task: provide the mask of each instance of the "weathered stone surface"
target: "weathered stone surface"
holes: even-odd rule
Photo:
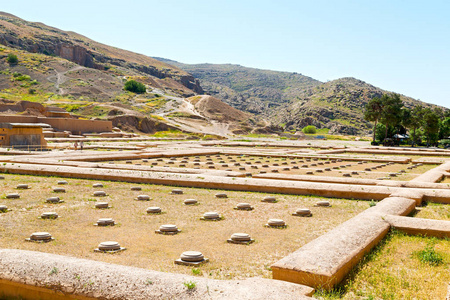
[[[161,211],[162,211],[160,207],[150,207],[148,208],[147,208],[146,212],[149,214],[154,214],[161,213]]]
[[[115,223],[114,219],[110,218],[101,218],[97,220],[96,224],[99,226],[111,226],[115,225]]]
[[[109,203],[107,202],[98,202],[95,204],[95,208],[102,209],[109,208]]]
[[[102,191],[95,191],[93,194],[93,196],[100,197],[102,197],[107,196],[106,192]]]
[[[320,287],[329,289],[338,284],[359,261],[368,252],[386,235],[390,227],[389,223],[382,219],[387,215],[407,215],[413,211],[416,203],[414,200],[400,197],[390,197],[381,201],[375,206],[370,208],[309,243],[272,265],[273,274],[273,278],[307,285],[314,287]]]
[[[438,220],[427,219],[419,218],[390,215],[383,217],[390,225],[396,229],[411,235],[431,236],[441,238],[450,238],[450,221]]]
[[[42,213],[40,217],[43,219],[57,219],[59,217],[57,213],[55,212],[46,212]]]
[[[184,204],[187,205],[194,205],[198,203],[199,202],[195,199],[186,199],[185,201],[184,199]]]
[[[187,252],[183,252],[180,256],[180,259],[184,261],[193,262],[198,262],[203,260],[204,258],[203,254],[201,252],[195,251],[185,251]]]
[[[50,233],[46,232],[35,232],[30,235],[30,240],[37,241],[46,241],[51,239],[52,237]]]
[[[105,241],[107,242],[102,242],[98,245],[98,249],[102,251],[120,250],[119,249],[121,248],[119,243],[114,241]]]

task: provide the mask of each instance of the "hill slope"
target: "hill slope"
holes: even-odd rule
[[[101,44],[73,32],[67,32],[39,23],[29,22],[5,13],[0,13],[0,44],[4,45],[0,50],[0,113],[37,114],[36,110],[23,109],[23,101],[37,102],[45,106],[57,106],[70,112],[79,117],[110,119],[114,125],[128,130],[152,133],[158,130],[177,129],[202,134],[210,134],[227,135],[247,124],[250,116],[231,107],[217,99],[206,96],[199,112],[185,97],[194,97],[202,91],[198,80],[186,71],[143,55]],[[146,85],[147,91],[140,95],[123,90],[124,83],[130,79],[134,79]],[[224,116],[231,113],[237,116],[246,116],[240,119],[232,118],[216,118],[211,115]],[[14,53],[18,58],[18,63],[8,63],[7,56]]]
[[[363,119],[364,108],[368,101],[374,97],[379,97],[387,91],[381,89],[354,78],[343,78],[324,83],[303,75],[294,73],[263,70],[228,64],[185,64],[162,58],[157,58],[191,73],[200,80],[200,83],[207,94],[213,95],[236,108],[262,116],[271,123],[277,125],[283,124],[287,130],[298,130],[308,125],[313,125],[319,128],[329,129],[329,133],[350,134],[368,134],[372,129],[372,125]],[[402,95],[401,97],[407,107],[411,107],[418,104],[428,107],[437,107]]]
[[[300,92],[305,89],[319,85],[321,82],[301,74],[285,72],[281,72],[244,67],[239,65],[227,64],[184,64],[171,60],[160,58],[156,58],[178,67],[190,73],[195,77],[199,79],[202,87],[207,93],[216,97],[238,109],[257,114],[265,114],[269,108],[282,106],[287,103]]]
[[[198,93],[203,93],[198,81],[192,75],[180,69],[144,55],[102,44],[74,32],[65,31],[36,22],[29,22],[7,13],[0,12],[0,44],[33,53],[40,53],[52,56],[59,56],[87,68],[102,70],[107,70],[118,75],[134,75],[139,74],[150,77],[157,84],[180,94],[189,96]]]

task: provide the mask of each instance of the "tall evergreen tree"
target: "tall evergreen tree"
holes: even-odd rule
[[[374,122],[373,135],[373,141],[375,141],[377,124],[381,117],[382,110],[383,108],[381,99],[377,97],[374,97],[366,104],[364,114],[364,119],[371,122]]]
[[[384,94],[381,99],[383,107],[381,115],[381,120],[386,127],[385,131],[386,129],[385,135],[387,139],[388,130],[389,126],[396,127],[400,123],[402,115],[402,111],[403,103],[398,94],[394,94],[390,95]]]
[[[416,136],[417,129],[421,127],[423,122],[423,118],[424,110],[422,106],[421,105],[417,105],[412,109],[410,118],[411,128],[413,131],[411,135],[412,136],[411,141],[412,139],[412,146],[414,146],[417,141],[417,134]]]
[[[438,136],[440,123],[440,119],[437,113],[428,108],[426,108],[424,112],[424,117],[423,128],[427,141],[427,146],[434,144],[438,141]]]

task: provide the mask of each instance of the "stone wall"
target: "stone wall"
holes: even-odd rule
[[[19,123],[43,123],[51,125],[55,130],[62,131],[70,131],[75,134],[89,133],[96,132],[108,132],[112,131],[112,121],[96,120],[82,120],[78,119],[58,118],[53,118],[30,116],[6,115],[0,115],[0,122]]]

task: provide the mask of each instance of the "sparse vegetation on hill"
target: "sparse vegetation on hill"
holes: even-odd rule
[[[10,64],[16,64],[18,63],[18,59],[17,55],[13,54],[14,53],[9,53],[7,57],[7,62]]]
[[[144,93],[146,92],[146,88],[144,84],[141,83],[134,80],[130,80],[125,83],[124,88],[125,90],[136,93]]]
[[[261,116],[275,125],[283,124],[284,130],[300,130],[306,126],[312,125],[319,129],[327,130],[331,134],[346,134],[351,135],[372,133],[372,124],[364,118],[364,107],[373,97],[381,97],[386,91],[354,78],[344,78],[324,83],[303,75],[295,73],[270,71],[243,67],[243,66],[227,64],[223,65],[205,64],[189,65],[166,59],[158,58],[163,61],[176,66],[191,73],[200,80],[201,85],[206,92],[239,109]],[[400,96],[406,106],[411,107],[421,102],[405,96]],[[422,103],[424,107],[434,108],[436,106]]]

